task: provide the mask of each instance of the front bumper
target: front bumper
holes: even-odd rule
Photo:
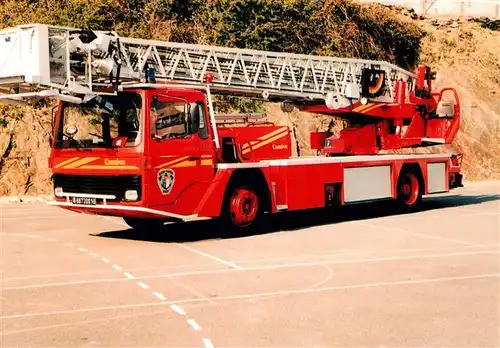
[[[57,206],[69,210],[81,213],[99,215],[122,217],[128,217],[148,219],[166,219],[176,221],[190,221],[198,220],[202,219],[195,214],[191,215],[182,215],[164,211],[138,206],[110,204],[99,204],[95,205],[77,204],[66,201],[55,201],[47,203],[50,205]]]

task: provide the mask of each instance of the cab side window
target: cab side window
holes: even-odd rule
[[[150,111],[151,117],[152,133],[155,138],[162,139],[183,138],[190,134],[188,123],[187,110],[187,104],[183,102],[166,102],[156,100],[152,102]]]
[[[189,135],[198,134],[200,138],[204,139],[208,138],[208,130],[206,124],[206,118],[204,104],[200,102],[186,103],[179,101],[172,102],[170,101],[162,101],[157,99],[152,101],[150,113],[151,121],[151,135],[157,139],[162,139],[183,138]]]

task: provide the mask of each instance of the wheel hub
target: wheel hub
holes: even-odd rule
[[[413,205],[418,198],[419,192],[419,183],[417,177],[413,174],[409,172],[404,178],[400,187],[400,193],[402,198],[407,205]]]
[[[257,215],[258,211],[258,198],[255,192],[247,188],[240,188],[234,193],[230,202],[230,207],[231,217],[235,224],[243,227],[251,224],[255,219]]]

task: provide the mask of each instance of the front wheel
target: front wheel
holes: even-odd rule
[[[422,200],[423,185],[421,183],[418,176],[412,171],[406,171],[401,173],[398,181],[397,192],[397,201],[398,207],[404,211],[410,211],[418,209],[420,207]]]
[[[255,230],[260,225],[263,214],[263,209],[261,200],[258,193],[253,187],[245,185],[236,185],[231,187],[230,187],[224,201],[221,214],[221,228],[227,229],[232,232],[236,231],[242,234]]]

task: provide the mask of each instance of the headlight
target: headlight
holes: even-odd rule
[[[129,190],[125,192],[125,199],[129,201],[136,201],[138,198],[138,192],[135,190]]]
[[[55,196],[60,197],[63,195],[63,188],[61,187],[56,187],[54,191]]]

